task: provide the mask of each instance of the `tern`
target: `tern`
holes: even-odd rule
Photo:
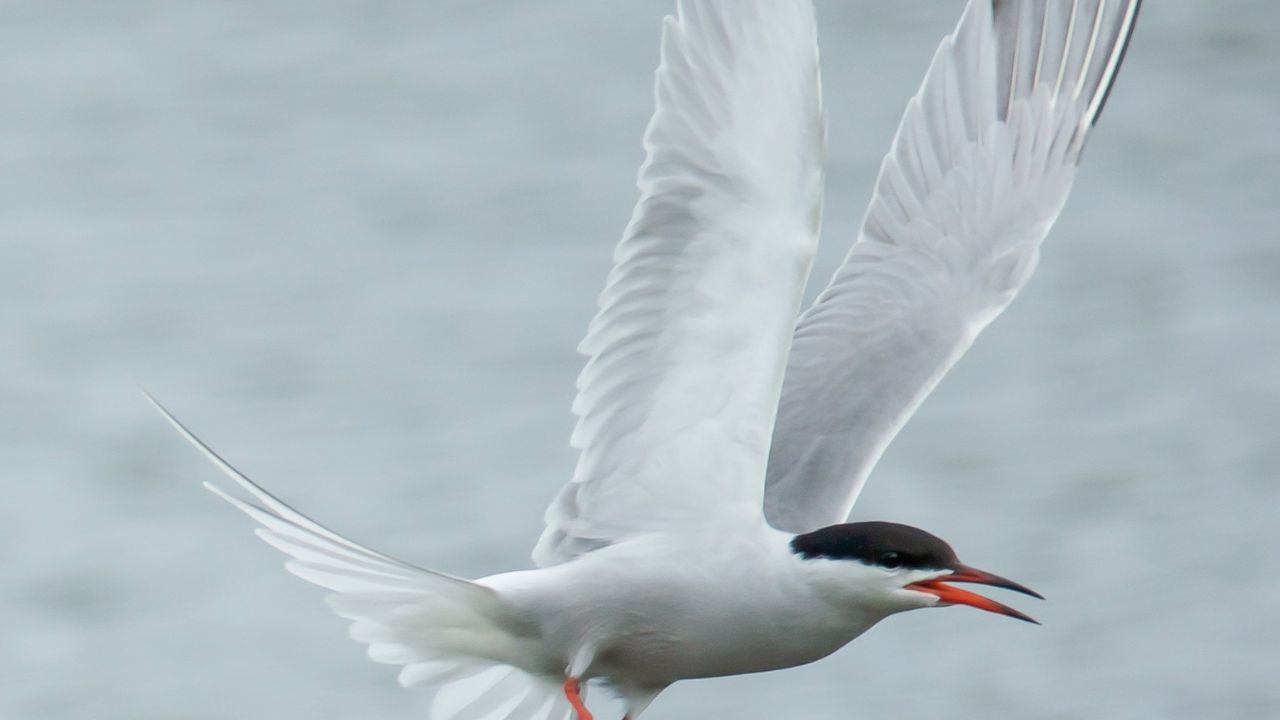
[[[923,530],[888,522],[845,522],[865,480],[890,440],[980,332],[1008,305],[1033,272],[1042,240],[1063,208],[1086,140],[1108,97],[1134,26],[1141,0],[970,0],[954,32],[944,38],[884,160],[865,220],[845,260],[813,304],[801,313],[802,292],[815,254],[821,216],[825,135],[814,12],[810,0],[682,0],[663,26],[654,113],[643,140],[648,155],[638,175],[640,196],[580,351],[589,358],[578,380],[572,444],[581,454],[571,479],[549,506],[530,568],[471,581],[424,569],[359,545],[307,518],[235,470],[156,402],[156,407],[240,489],[206,486],[258,522],[257,535],[289,556],[289,571],[332,592],[327,599],[374,661],[401,665],[400,684],[432,688],[431,717],[437,720],[587,720],[586,685],[593,680],[619,695],[633,720],[667,687],[680,680],[766,671],[805,664],[827,656],[893,613],[961,604],[1029,621],[1028,615],[954,584],[977,583],[1039,596],[1020,584],[962,563],[948,544]]]

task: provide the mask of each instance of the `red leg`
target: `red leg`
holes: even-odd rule
[[[586,707],[581,697],[581,685],[579,679],[575,677],[567,677],[563,685],[563,689],[565,694],[577,716],[577,720],[593,720],[593,717]]]

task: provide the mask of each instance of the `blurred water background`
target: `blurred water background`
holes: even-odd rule
[[[5,465],[0,513],[0,717],[45,719],[424,718],[426,695],[397,689],[392,668],[369,663],[310,586],[283,573],[278,554],[252,538],[247,521],[198,487],[216,474],[145,405],[135,385],[145,384],[232,461],[307,512],[360,541],[430,567],[473,577],[525,565],[545,504],[571,471],[569,401],[580,360],[574,353],[631,207],[661,18],[672,3],[611,0],[203,3],[62,1],[0,4],[0,455]],[[676,685],[648,713],[656,718],[1280,718],[1280,487],[1280,120],[1280,4],[1227,0],[1217,3],[1148,3],[1121,78],[1031,287],[955,369],[883,459],[854,517],[909,522],[947,537],[967,560],[1037,587],[1049,602],[1016,602],[1046,623],[1042,629],[960,609],[895,616],[828,661],[784,673]],[[823,283],[853,236],[899,114],[963,4],[820,1],[831,160],[824,249],[813,278]]]

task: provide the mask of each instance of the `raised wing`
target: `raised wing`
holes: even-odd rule
[[[868,474],[891,439],[978,334],[1014,297],[1036,265],[1039,246],[1064,204],[1087,136],[1097,119],[1117,73],[1138,12],[1139,0],[971,0],[955,32],[942,41],[919,92],[909,103],[893,145],[885,159],[863,227],[846,260],[797,326],[771,448],[765,503],[766,518],[777,528],[800,533],[845,520]]]
[[[637,180],[642,195],[622,240],[596,315],[579,350],[590,358],[580,376],[574,410],[579,419],[571,443],[582,451],[575,473],[545,513],[547,526],[532,555],[539,565],[554,564],[628,536],[682,524],[759,519],[767,455],[786,358],[803,287],[811,265],[819,225],[824,135],[813,8],[809,0],[682,0],[675,17],[666,18],[656,82],[656,111],[645,134],[647,157]]]

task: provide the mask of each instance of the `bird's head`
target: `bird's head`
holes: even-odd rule
[[[791,550],[802,559],[822,563],[823,572],[838,586],[838,592],[850,596],[862,606],[873,604],[887,614],[916,608],[964,605],[1038,624],[1035,620],[1022,612],[973,592],[956,587],[950,583],[975,583],[1011,590],[1042,599],[1041,595],[1020,584],[961,563],[950,546],[938,537],[910,526],[885,522],[861,522],[836,525],[795,536],[791,542]]]

